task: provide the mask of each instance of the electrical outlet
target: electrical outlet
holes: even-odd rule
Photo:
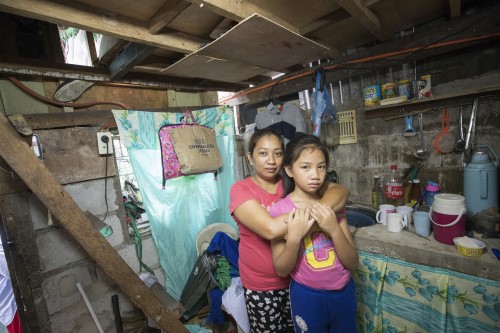
[[[104,155],[113,154],[113,149],[112,134],[109,132],[104,132],[100,131],[102,132],[97,132],[97,136],[98,150],[99,155]]]

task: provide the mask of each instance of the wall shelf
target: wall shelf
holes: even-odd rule
[[[489,96],[491,100],[498,99],[498,95],[500,95],[500,85],[496,84],[495,85],[483,86],[470,89],[465,89],[439,95],[435,95],[430,98],[414,99],[404,103],[372,107],[365,107],[364,110],[365,118],[370,119],[384,117],[396,118],[411,114],[448,107],[472,104],[474,98],[481,96]]]

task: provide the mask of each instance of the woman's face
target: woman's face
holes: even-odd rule
[[[279,172],[283,162],[283,151],[281,142],[275,135],[265,135],[259,139],[259,140],[256,144],[252,154],[248,153],[249,163],[254,167],[257,177],[268,180],[273,181],[275,180]]]

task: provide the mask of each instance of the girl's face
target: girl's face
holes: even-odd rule
[[[295,190],[299,190],[303,192],[312,194],[317,192],[323,184],[326,176],[327,162],[323,153],[320,149],[308,148],[302,151],[296,161],[290,166],[285,166],[285,170],[289,177],[293,178],[295,185]]]
[[[273,181],[276,179],[283,162],[283,151],[281,142],[275,135],[266,135],[261,137],[256,144],[252,154],[248,153],[249,163],[254,167],[257,177],[268,180]]]

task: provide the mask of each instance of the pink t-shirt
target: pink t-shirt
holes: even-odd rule
[[[350,273],[341,263],[336,253],[332,239],[322,232],[319,226],[315,223],[309,232],[302,240],[296,264],[291,273],[292,278],[297,282],[314,289],[327,290],[340,290],[350,281]],[[287,213],[296,207],[289,195],[281,200],[271,207],[269,211],[272,216],[276,216]],[[346,223],[345,217],[339,217],[338,223]]]
[[[236,218],[233,214],[238,207],[249,200],[255,200],[268,210],[273,203],[280,199],[283,194],[283,190],[281,180],[279,181],[276,193],[268,193],[255,184],[251,177],[249,177],[236,183],[231,187],[229,209],[238,226],[240,235],[239,252],[239,270],[243,286],[248,289],[255,291],[265,291],[288,288],[290,278],[281,278],[276,274],[272,258],[270,242],[249,229]]]

